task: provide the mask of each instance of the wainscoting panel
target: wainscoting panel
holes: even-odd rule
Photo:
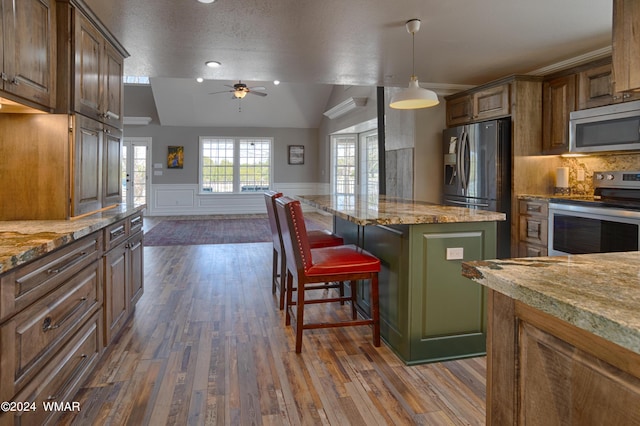
[[[238,194],[199,194],[197,184],[157,184],[151,186],[151,201],[147,203],[147,216],[201,215],[234,214],[266,214],[263,192]],[[273,185],[273,189],[289,196],[316,194],[327,194],[329,189],[329,184],[321,183],[282,183]],[[305,206],[305,210],[316,210]]]

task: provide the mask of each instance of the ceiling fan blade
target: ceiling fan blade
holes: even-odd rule
[[[233,89],[235,87],[232,85],[228,85],[226,84],[223,86],[228,87]]]
[[[229,93],[234,91],[230,90],[232,91],[228,90],[223,90],[225,91],[221,91],[209,93],[209,95],[224,93]]]
[[[266,87],[261,86],[258,86],[254,87],[249,87],[247,88],[251,91],[256,90],[266,90]]]
[[[263,97],[267,96],[267,93],[252,91],[254,90],[248,92],[248,93],[257,95]]]

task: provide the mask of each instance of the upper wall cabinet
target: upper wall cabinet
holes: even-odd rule
[[[446,115],[448,127],[505,116],[510,115],[510,84],[507,83],[472,92],[464,95],[447,97]]]
[[[562,76],[543,82],[543,154],[557,154],[567,152],[569,148],[569,114],[576,109],[576,102],[575,87],[576,75],[572,75]]]
[[[614,0],[613,5],[613,24],[612,41],[613,63],[613,78],[616,92],[624,92],[634,90],[640,90],[640,3],[636,0]]]
[[[83,11],[72,5],[66,0],[58,0],[58,23],[65,23],[66,29],[59,28],[58,42],[61,49],[60,58],[58,81],[70,90],[59,96],[58,107],[60,111],[76,112],[117,128],[122,128],[123,118],[123,62],[126,52],[116,47]]]
[[[2,37],[0,44],[0,63],[2,67],[0,89],[16,100],[49,111],[55,106],[55,79],[54,74],[55,46],[55,15],[51,5],[54,0],[22,0],[16,1],[0,0],[1,15],[0,24],[0,33]]]
[[[578,74],[578,109],[580,110],[595,107],[602,106],[625,101],[640,99],[640,93],[628,92],[624,93],[615,91],[612,76],[612,64],[605,64],[582,71]]]

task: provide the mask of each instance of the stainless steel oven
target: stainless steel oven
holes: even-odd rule
[[[548,252],[550,256],[558,255],[629,251],[638,251],[640,246],[640,172],[596,172],[594,176],[595,199],[552,199],[549,205]]]

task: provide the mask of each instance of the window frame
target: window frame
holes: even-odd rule
[[[199,163],[198,172],[198,193],[201,195],[241,195],[261,193],[265,190],[270,189],[273,185],[274,143],[274,137],[253,136],[249,137],[239,136],[200,136],[198,150]],[[233,141],[233,169],[232,186],[233,190],[229,192],[221,192],[207,191],[203,186],[204,182],[203,178],[204,162],[203,147],[205,143],[213,141],[226,141]],[[269,148],[269,171],[268,176],[269,182],[265,189],[262,186],[260,190],[246,191],[241,191],[240,172],[240,144],[244,142],[253,140],[263,142],[267,141]]]

